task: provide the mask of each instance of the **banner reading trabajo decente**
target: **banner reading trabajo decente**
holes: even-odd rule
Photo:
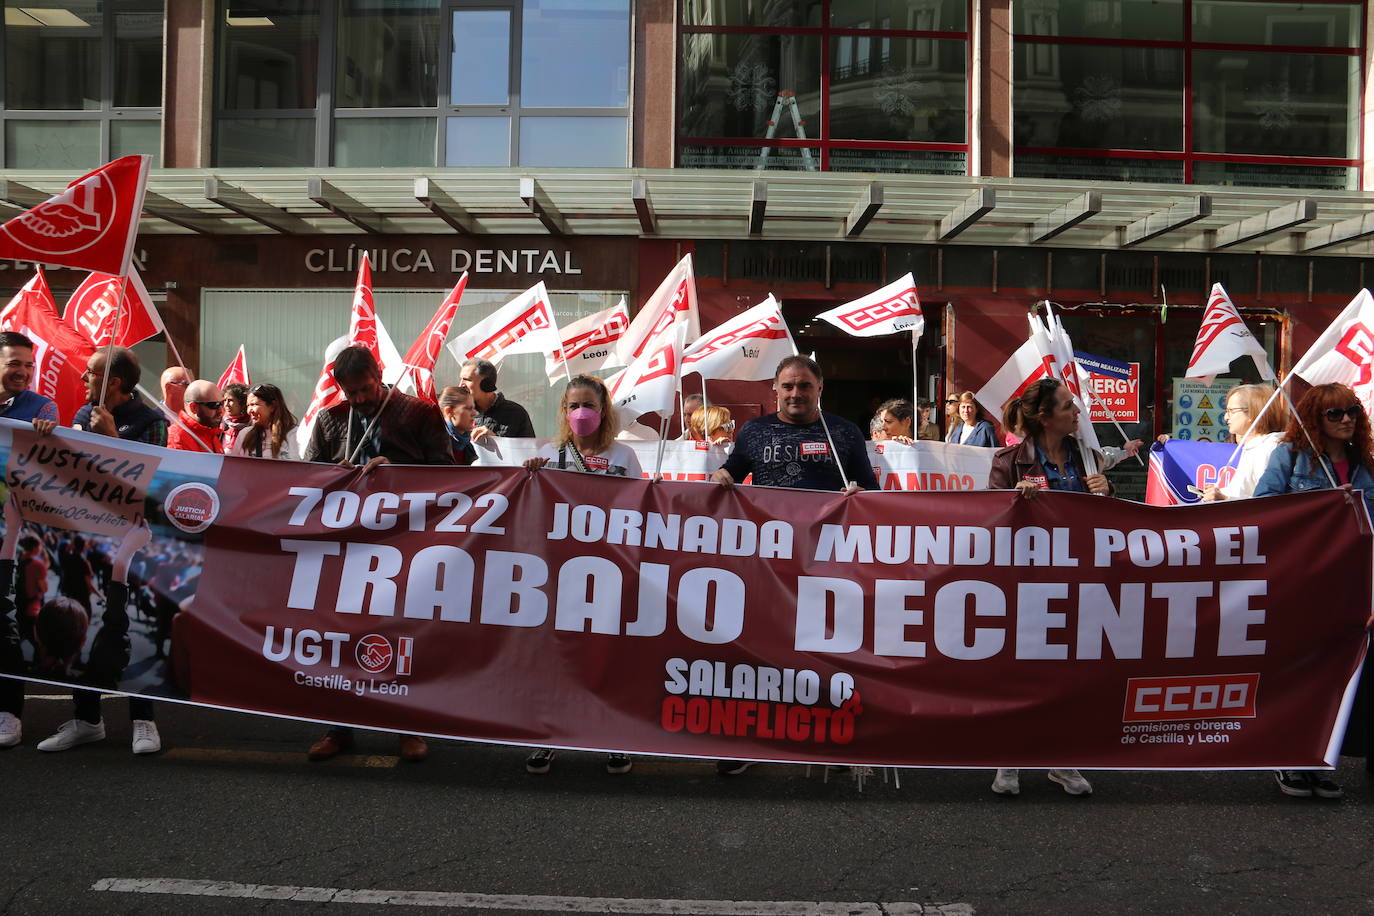
[[[1334,758],[1370,611],[1371,538],[1362,500],[1334,492],[1164,510],[1084,495],[1048,493],[1030,502],[1006,492],[837,494],[613,479],[545,469],[382,467],[368,477],[326,465],[185,455],[119,444],[160,461],[148,490],[165,500],[147,511],[157,537],[198,538],[161,519],[204,528],[204,564],[194,598],[177,604],[158,684],[125,680],[124,689],[271,714],[475,740],[723,758],[945,766],[1226,767],[1312,766]]]

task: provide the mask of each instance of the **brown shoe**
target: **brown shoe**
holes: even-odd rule
[[[308,759],[312,761],[323,761],[333,758],[343,751],[351,749],[352,743],[351,736],[339,736],[332,733],[327,733],[309,748]]]
[[[427,742],[421,737],[410,735],[399,735],[399,752],[402,759],[407,761],[416,762],[426,759],[428,753]]]

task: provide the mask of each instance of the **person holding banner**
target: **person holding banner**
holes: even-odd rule
[[[286,404],[282,393],[277,386],[270,384],[259,384],[250,390],[247,397],[247,415],[250,425],[238,435],[228,454],[232,455],[294,460],[294,436],[290,435],[298,424]]]
[[[1245,384],[1233,388],[1226,394],[1223,415],[1233,439],[1241,446],[1241,456],[1234,475],[1225,486],[1207,485],[1199,499],[1203,502],[1250,498],[1270,458],[1279,443],[1288,422],[1288,413],[1282,401],[1272,404],[1267,412],[1264,408],[1273,393],[1272,386],[1257,384]]]
[[[985,418],[982,407],[977,401],[973,392],[967,391],[958,396],[957,406],[958,424],[952,424],[946,438],[947,443],[993,448],[998,445],[992,423]]]
[[[1103,474],[1089,475],[1085,473],[1074,435],[1078,427],[1080,413],[1068,388],[1057,379],[1043,378],[1031,384],[1005,407],[1003,422],[1004,428],[1022,431],[1025,437],[1019,444],[1001,449],[994,455],[988,489],[1015,489],[1025,498],[1035,498],[1041,489],[1109,495],[1110,485]],[[1092,794],[1092,786],[1075,768],[1055,768],[1048,771],[1049,779],[1058,784],[1070,795],[1087,796]],[[999,767],[991,788],[998,795],[1019,795],[1019,769]]]
[[[640,479],[643,475],[641,466],[633,450],[615,439],[620,428],[615,408],[603,381],[595,376],[577,375],[566,384],[558,412],[558,433],[552,441],[541,447],[537,456],[526,461],[524,466],[531,471],[547,466],[566,470]],[[546,774],[555,755],[554,749],[540,747],[534,750],[526,760],[526,771],[533,774]],[[606,759],[606,771],[611,774],[627,774],[632,768],[632,760],[624,753],[612,753]]]
[[[168,448],[186,451],[202,451],[212,454],[224,454],[224,431],[222,424],[224,409],[224,398],[216,384],[204,379],[194,381],[187,387],[184,407],[177,416],[177,421],[168,431]]]
[[[875,414],[875,424],[880,424],[884,437],[884,441],[893,441],[909,445],[913,443],[915,436],[914,427],[914,410],[910,401],[894,397],[880,405]]]
[[[53,400],[28,389],[35,370],[35,355],[33,341],[21,332],[0,332],[0,384],[5,400],[0,405],[0,415],[7,419],[34,423],[37,429],[40,423],[47,423],[49,432],[59,421],[57,405]]]
[[[1374,439],[1369,418],[1353,390],[1341,383],[1315,385],[1299,400],[1285,432],[1254,489],[1254,497],[1335,488],[1361,491],[1368,507],[1374,512]],[[1374,717],[1371,713],[1374,673],[1368,656],[1348,722],[1341,753],[1367,757],[1366,769],[1374,746]],[[1342,798],[1343,788],[1319,770],[1276,770],[1275,779],[1282,793],[1296,797]],[[1374,628],[1374,614],[1367,625]]]

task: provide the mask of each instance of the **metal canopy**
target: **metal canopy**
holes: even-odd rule
[[[1303,254],[1374,256],[1374,225],[1367,219],[1374,193],[995,178],[763,171],[608,169],[377,169],[164,169],[151,171],[140,232],[150,234],[285,235],[382,233],[389,234],[555,235],[568,239],[604,236],[686,239],[860,240],[879,243],[1026,246],[1107,250]],[[74,176],[70,171],[0,170],[0,218],[61,191]]]

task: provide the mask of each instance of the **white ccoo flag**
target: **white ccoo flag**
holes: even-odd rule
[[[910,330],[917,338],[923,333],[924,319],[913,276],[909,273],[896,281],[866,296],[822,313],[817,316],[853,336],[865,337],[886,335]]]
[[[1257,369],[1264,380],[1272,381],[1275,377],[1262,344],[1254,337],[1242,319],[1236,307],[1220,283],[1214,283],[1190,360],[1184,378],[1201,379],[1209,386],[1217,375],[1227,372],[1233,361],[1247,355],[1253,358]]]
[[[460,364],[472,359],[484,359],[497,364],[507,355],[525,353],[550,353],[560,348],[561,342],[549,295],[541,281],[447,344],[450,351]]]
[[[765,301],[705,333],[683,351],[681,375],[699,373],[703,379],[764,380],[773,378],[779,361],[796,353],[796,348],[775,298],[770,294]]]

